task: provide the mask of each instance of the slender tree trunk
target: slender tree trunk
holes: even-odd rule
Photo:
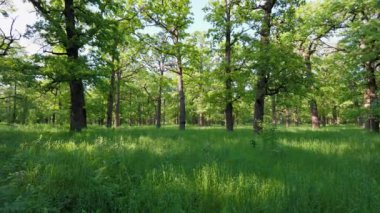
[[[138,126],[141,126],[143,121],[142,120],[142,112],[141,105],[139,102],[138,104],[137,108],[138,107],[137,111],[138,115]]]
[[[111,77],[110,80],[110,84],[108,97],[107,110],[107,114],[106,125],[108,128],[112,127],[113,115],[112,117],[114,105],[115,86],[115,77],[116,73],[115,69],[112,69]]]
[[[179,102],[179,128],[180,130],[184,130],[185,129],[186,121],[185,101],[185,96],[183,88],[183,77],[181,73],[178,77],[178,84]]]
[[[256,133],[260,133],[263,129],[264,115],[264,107],[267,85],[267,72],[263,66],[258,69],[258,80],[256,84],[256,93],[254,107],[254,111],[253,128]],[[271,13],[274,6],[277,0],[266,0],[263,6],[263,10],[264,14],[260,31],[261,52],[264,61],[268,60],[266,53],[268,47],[270,42],[271,22],[272,16],[271,18]]]
[[[17,101],[16,103],[17,95],[17,84],[15,81],[14,86],[13,102],[12,122],[13,123],[17,122],[16,121],[17,107]]]
[[[200,126],[205,126],[205,122],[206,124],[205,119],[204,113],[200,113],[199,115],[198,124]]]
[[[118,127],[121,125],[120,110],[121,94],[120,95],[121,78],[121,70],[119,70],[116,72],[117,80],[116,84],[115,101],[115,126]]]
[[[226,77],[225,83],[226,95],[225,116],[226,130],[229,131],[233,131],[234,125],[233,114],[232,87],[232,83],[233,81],[231,75],[231,53],[232,49],[231,38],[231,6],[229,1],[225,0],[225,10],[226,20],[225,39],[225,68],[224,66]]]
[[[162,102],[161,97],[161,95],[160,93],[157,99],[156,115],[156,128],[160,128],[161,126],[161,106]],[[159,91],[161,93],[161,85]]]
[[[166,118],[165,114],[166,116],[165,109],[166,100],[164,99],[162,104],[163,104],[162,108],[163,108],[162,118],[164,126],[166,123]]]
[[[156,128],[160,128],[161,126],[162,108],[162,89],[164,69],[163,70],[163,65],[160,61],[160,74],[159,89],[157,101],[156,114]]]
[[[379,107],[378,99],[377,94],[377,86],[376,79],[375,70],[374,66],[370,63],[367,63],[365,67],[366,67],[367,73],[367,89],[366,89],[364,97],[365,101],[365,107],[369,109],[369,113],[368,118],[366,122],[366,128],[371,131],[374,132],[379,132],[379,119],[372,111]]]
[[[321,123],[323,127],[326,127],[327,119],[326,120],[326,115],[323,114],[322,116]]]
[[[290,115],[289,110],[287,107],[285,110],[285,124],[286,128],[290,127]]]
[[[338,123],[338,107],[335,105],[334,104],[332,111],[332,123],[333,125],[337,125]]]
[[[185,98],[184,88],[183,77],[183,72],[182,59],[181,55],[178,55],[177,57],[178,69],[178,86],[179,104],[179,129],[181,130],[185,130],[186,120]]]
[[[69,81],[70,89],[71,106],[70,121],[70,131],[81,131],[81,129],[87,127],[86,118],[86,114],[84,92],[84,88],[83,83],[81,78],[75,78]],[[69,60],[74,63],[70,65],[70,69],[76,70],[75,63],[77,62],[79,54],[78,37],[76,30],[76,25],[75,21],[74,8],[73,0],[65,0],[64,17],[65,15],[65,26],[67,39],[66,50]]]
[[[295,122],[296,126],[299,126],[300,124],[299,112],[299,108],[297,106],[295,109]]]
[[[59,90],[60,89],[56,88],[53,94],[54,94],[54,100],[56,105],[57,103],[58,107],[59,109],[59,100],[58,93],[59,95]],[[55,125],[56,123],[56,112],[54,109],[52,116],[52,124]]]
[[[276,103],[276,95],[272,95],[274,96],[271,96],[272,112],[272,124],[275,126],[277,126],[277,121],[278,123],[277,118]]]

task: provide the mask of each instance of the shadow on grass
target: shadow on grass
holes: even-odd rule
[[[12,151],[8,153],[6,173],[1,173],[0,203],[4,203],[3,209],[19,208],[39,211],[44,208],[59,211],[98,211],[115,212],[126,211],[130,212],[169,211],[230,211],[247,212],[254,211],[277,212],[301,211],[328,212],[343,212],[354,209],[372,212],[380,208],[379,172],[375,170],[374,157],[365,158],[367,153],[379,154],[378,146],[374,148],[365,146],[355,130],[318,131],[302,130],[295,132],[277,131],[274,136],[266,137],[254,147],[251,145],[252,133],[250,129],[239,129],[231,134],[221,129],[200,130],[192,129],[183,132],[173,128],[157,130],[153,128],[126,128],[114,130],[99,128],[91,128],[79,134],[48,130],[44,131],[34,130],[26,131],[6,130],[0,139],[6,139],[6,145],[13,144]],[[322,144],[337,146],[348,143],[354,143],[357,149],[348,149],[341,152],[320,152],[312,147]],[[295,146],[306,142],[308,146]],[[371,137],[366,137],[370,141],[375,140]],[[275,140],[271,142],[264,139]]]

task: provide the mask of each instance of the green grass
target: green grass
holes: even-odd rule
[[[71,134],[63,130],[45,126],[24,127],[0,125],[0,212],[184,212],[358,212],[380,212],[380,136],[352,127],[329,127],[316,131],[306,128],[279,129],[254,137],[250,128],[238,128],[234,133],[226,133],[222,128],[191,128],[183,132],[173,128],[154,129],[145,127],[139,128],[124,128],[112,130],[96,127],[92,127],[79,134]]]

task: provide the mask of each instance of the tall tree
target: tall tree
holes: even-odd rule
[[[256,85],[256,94],[254,104],[254,117],[253,121],[254,131],[258,134],[262,129],[264,115],[264,111],[265,95],[267,85],[267,71],[263,68],[259,68],[257,73],[258,79]],[[272,24],[272,10],[275,6],[276,0],[266,0],[261,7],[263,11],[263,15],[260,32],[261,51],[264,52],[268,47],[270,43],[270,35]],[[270,59],[262,58],[266,61]]]
[[[351,15],[350,21],[347,25],[348,29],[343,34],[344,38],[341,42],[341,46],[347,51],[348,60],[353,60],[357,65],[357,69],[363,70],[365,74],[364,106],[368,111],[367,115],[366,128],[371,131],[375,132],[379,132],[380,112],[380,104],[378,98],[378,85],[376,77],[376,72],[378,72],[380,65],[379,39],[380,33],[379,27],[380,21],[380,6],[378,2],[369,0],[358,2],[346,2],[346,5],[352,10],[348,11]]]
[[[222,42],[221,52],[223,52],[223,59],[221,62],[221,67],[224,71],[225,97],[225,106],[224,110],[226,131],[233,131],[234,125],[233,103],[235,99],[234,97],[233,86],[235,79],[233,79],[234,74],[237,70],[237,60],[233,60],[235,55],[234,48],[241,39],[250,28],[242,24],[249,22],[245,17],[248,8],[244,6],[245,1],[225,0],[213,0],[205,10],[209,12],[206,17],[208,21],[213,24],[213,28],[208,31],[211,34],[215,41]]]
[[[286,92],[298,86],[303,77],[302,70],[299,66],[299,59],[294,53],[294,48],[290,44],[289,40],[286,35],[292,33],[293,27],[291,23],[294,16],[294,10],[303,1],[296,1],[267,0],[257,2],[251,6],[251,9],[260,11],[259,16],[256,16],[257,22],[256,26],[259,27],[259,42],[254,42],[253,48],[257,53],[256,62],[254,67],[257,80],[255,86],[254,115],[253,122],[253,128],[256,133],[260,133],[263,129],[265,97],[274,95],[280,92]]]
[[[319,49],[323,48],[325,43],[322,41],[331,37],[336,30],[342,27],[342,24],[345,19],[345,14],[339,14],[338,12],[342,7],[342,5],[336,1],[332,1],[319,2],[311,2],[299,8],[296,18],[295,23],[297,30],[295,36],[295,45],[297,45],[298,50],[304,59],[305,67],[307,71],[308,82],[310,82],[309,93],[309,101],[310,113],[312,128],[320,128],[320,117],[318,111],[317,99],[314,91],[316,90],[314,74],[313,73],[312,58]]]
[[[178,77],[178,83],[177,88],[179,100],[179,129],[184,131],[186,123],[186,117],[185,94],[183,77],[184,73],[184,66],[183,62],[185,53],[185,46],[182,40],[188,35],[185,31],[189,26],[192,22],[191,14],[190,9],[190,0],[179,0],[174,2],[169,0],[163,0],[161,1],[147,1],[144,6],[142,10],[143,14],[146,18],[148,22],[155,24],[156,26],[160,28],[171,37],[172,43],[172,49],[169,54],[173,55],[176,59],[176,70],[174,71]]]
[[[80,61],[79,51],[85,44],[90,42],[90,41],[97,31],[96,29],[100,19],[96,19],[96,10],[87,7],[93,2],[87,1],[74,2],[74,0],[54,1],[49,1],[29,0],[33,5],[38,13],[43,19],[36,24],[35,27],[36,32],[43,36],[48,44],[52,46],[59,46],[64,48],[65,52],[56,53],[58,52],[49,51],[50,53],[67,56],[68,63],[66,68],[70,74],[69,78],[67,80],[70,87],[70,99],[71,103],[70,112],[70,131],[80,131],[82,129],[87,127],[86,114],[84,91],[83,77],[78,69]]]

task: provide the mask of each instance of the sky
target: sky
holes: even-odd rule
[[[14,27],[17,32],[21,34],[25,34],[28,25],[33,25],[37,19],[36,14],[33,7],[29,2],[25,2],[22,0],[10,0],[16,11],[11,13],[10,18],[6,18],[2,17],[0,19],[0,26],[8,35],[9,31],[9,27],[11,24],[12,18],[16,18],[16,21]],[[205,13],[202,9],[207,5],[208,0],[191,0],[191,4],[193,16],[194,19],[192,24],[189,29],[189,32],[200,31],[207,31],[211,25],[204,20]],[[36,53],[42,51],[40,45],[36,44],[39,42],[33,40],[29,40],[23,37],[19,42],[21,46],[25,47],[26,51],[31,54]]]

